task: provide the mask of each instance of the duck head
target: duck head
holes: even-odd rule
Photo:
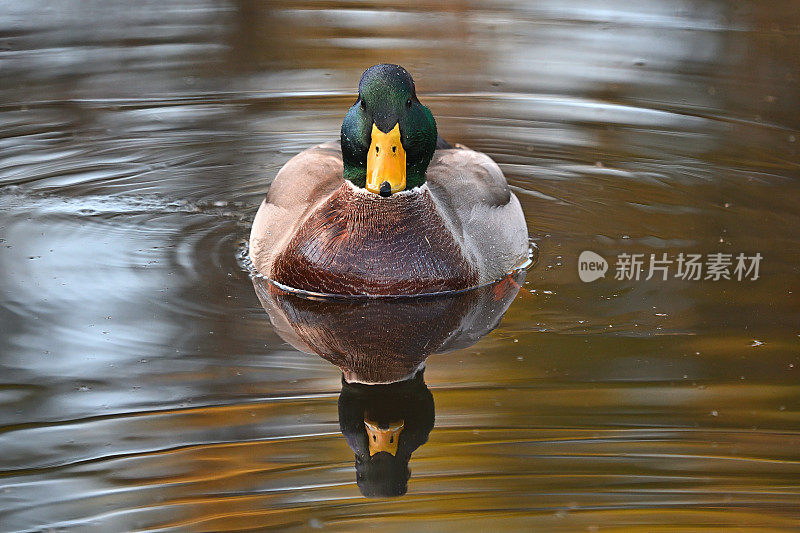
[[[380,64],[371,67],[365,71],[360,80],[358,98],[345,117],[341,128],[341,143],[345,178],[357,186],[383,196],[420,186],[424,183],[426,170],[436,148],[437,130],[435,121],[429,109],[420,103],[416,95],[413,79],[403,67],[391,64]]]

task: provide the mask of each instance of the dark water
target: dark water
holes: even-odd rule
[[[460,531],[479,528],[558,530],[796,529],[800,527],[800,58],[800,12],[795,1],[425,2],[411,9],[406,3],[187,1],[160,2],[0,1],[0,530],[157,531],[359,529]],[[344,391],[406,409],[406,432],[428,440],[412,451],[406,496],[396,499],[364,498],[356,483],[354,453],[340,430],[341,371],[329,362],[296,349],[272,326],[238,254],[269,181],[290,156],[336,135],[363,68],[385,60],[406,65],[446,138],[489,153],[500,164],[521,201],[540,257],[513,303],[495,295],[509,310],[495,331],[489,318],[447,353],[433,355],[408,389]],[[619,254],[762,254],[758,280],[614,280],[615,260]],[[436,337],[415,353],[438,347],[473,307],[456,305],[406,331],[403,342]],[[605,278],[588,284],[578,280],[578,254],[594,250],[612,263]],[[313,307],[297,315],[312,324],[327,312]],[[428,427],[428,389],[436,412],[432,429]],[[357,336],[347,349],[360,354]]]

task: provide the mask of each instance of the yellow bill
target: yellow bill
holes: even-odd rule
[[[371,143],[367,159],[367,171],[366,188],[371,192],[379,194],[382,183],[389,182],[392,194],[406,189],[406,153],[402,146],[399,127],[397,123],[389,133],[383,133],[373,123],[371,135]]]
[[[395,456],[397,452],[399,437],[404,427],[404,421],[402,420],[388,424],[388,428],[381,429],[377,423],[365,419],[364,421],[369,442],[369,447],[370,457],[381,451],[387,452],[393,456]]]

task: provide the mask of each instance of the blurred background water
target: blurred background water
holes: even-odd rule
[[[0,531],[157,531],[358,529],[458,531],[471,528],[563,530],[796,529],[800,526],[800,157],[800,11],[795,1],[579,1],[268,2],[196,0],[47,2],[1,0],[0,19]],[[498,328],[475,344],[428,358],[424,379],[435,403],[435,426],[411,458],[407,496],[397,499],[364,499],[355,483],[354,455],[340,431],[337,408],[342,373],[334,364],[294,349],[273,328],[237,256],[269,181],[293,153],[336,136],[362,70],[378,62],[401,63],[411,72],[444,137],[488,153],[501,165],[522,204],[540,257]],[[577,255],[588,248],[612,260],[620,253],[761,253],[763,258],[757,281],[614,280],[581,283],[577,274]]]

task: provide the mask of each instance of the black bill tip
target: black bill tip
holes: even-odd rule
[[[391,184],[387,181],[383,181],[380,186],[379,191],[380,196],[385,198],[391,196]]]

